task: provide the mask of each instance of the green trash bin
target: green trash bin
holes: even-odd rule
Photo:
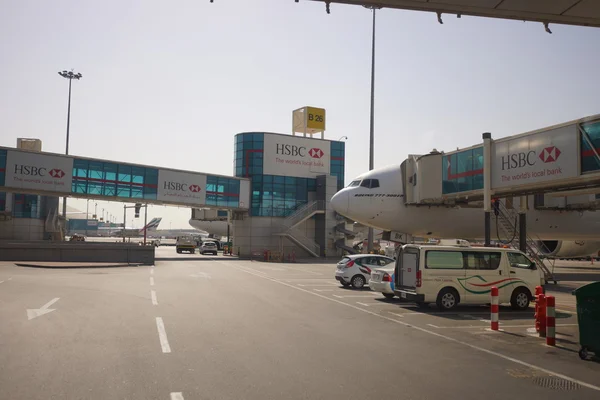
[[[581,359],[587,359],[590,352],[594,353],[596,356],[600,356],[600,282],[594,282],[581,287],[572,292],[576,297],[579,332],[581,349],[580,348],[579,355]]]

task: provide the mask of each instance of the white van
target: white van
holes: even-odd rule
[[[416,302],[421,307],[435,302],[441,310],[451,310],[458,304],[487,304],[491,302],[491,288],[495,285],[499,290],[499,303],[510,303],[514,309],[527,309],[534,295],[536,286],[543,286],[545,282],[543,274],[531,260],[522,252],[512,249],[483,247],[479,248],[429,245],[408,245],[403,246],[396,260],[394,293],[401,298]]]

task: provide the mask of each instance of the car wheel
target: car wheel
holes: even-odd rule
[[[514,290],[511,298],[510,302],[512,309],[517,310],[525,310],[529,308],[530,302],[530,294],[528,290],[522,287],[521,287]]]
[[[384,293],[383,292],[383,296],[387,299],[392,299],[396,296],[394,294]]]
[[[179,249],[178,249],[175,251],[179,254],[181,254],[181,250]]]
[[[445,288],[439,292],[436,302],[439,309],[443,311],[448,311],[454,309],[459,302],[459,298],[458,294],[455,289],[451,288]]]
[[[363,288],[366,282],[364,277],[361,275],[357,275],[352,278],[351,283],[354,289],[359,289]]]
[[[578,353],[580,358],[583,360],[585,360],[587,359],[589,354],[587,349],[586,347],[582,347],[579,351]]]

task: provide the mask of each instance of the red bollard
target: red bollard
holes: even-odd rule
[[[539,324],[539,337],[546,337],[546,298],[544,294],[540,294],[538,297],[539,306],[538,307],[538,314],[537,316]]]
[[[498,288],[494,286],[491,289],[491,330],[497,331],[499,328],[499,315],[498,317],[499,309],[499,295]]]
[[[555,314],[555,296],[548,296],[546,299],[546,304],[547,308],[546,315],[546,327],[547,331],[546,340],[546,344],[549,346],[555,346],[555,338],[556,334],[555,321],[556,312]]]
[[[543,287],[541,286],[536,286],[535,291],[535,311],[534,315],[535,321],[535,326],[536,332],[539,332],[540,328],[539,309],[539,295],[544,293],[543,292]]]

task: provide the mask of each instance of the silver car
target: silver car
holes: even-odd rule
[[[200,248],[200,253],[203,254],[209,253],[212,254],[217,255],[217,252],[218,248],[215,242],[206,242],[202,243],[201,247]]]
[[[393,258],[380,255],[362,254],[358,254],[356,255],[348,255],[338,262],[335,277],[343,286],[351,286],[356,289],[362,288],[369,283],[372,270],[383,267],[394,262]]]

